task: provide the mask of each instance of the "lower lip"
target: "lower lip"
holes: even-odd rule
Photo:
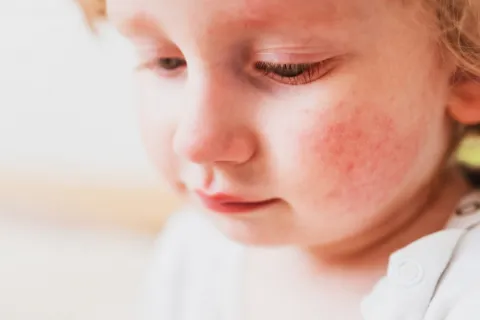
[[[265,201],[259,202],[250,202],[252,203],[244,202],[240,202],[236,203],[234,202],[228,203],[215,200],[203,197],[200,197],[201,201],[204,206],[210,210],[218,213],[227,214],[246,214],[256,210],[263,209],[271,205],[272,205],[278,201],[277,199],[273,199]]]

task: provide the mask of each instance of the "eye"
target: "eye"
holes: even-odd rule
[[[163,75],[172,75],[180,69],[186,66],[187,64],[185,60],[181,58],[169,57],[165,57],[163,58],[157,58],[153,60],[143,64],[137,68],[140,69],[149,69],[153,71],[158,72]]]
[[[166,70],[174,70],[178,68],[182,67],[186,65],[186,61],[183,59],[166,57],[168,58],[161,58],[157,59],[156,63],[158,67]]]
[[[255,62],[255,69],[260,72],[265,76],[269,77],[276,81],[290,85],[301,85],[310,83],[322,77],[329,71],[327,67],[327,61],[321,61],[323,62],[292,64],[282,64],[267,62]]]

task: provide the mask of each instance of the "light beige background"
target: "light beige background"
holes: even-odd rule
[[[161,184],[144,154],[136,124],[133,88],[130,78],[134,57],[127,43],[106,24],[100,24],[97,35],[92,34],[77,4],[70,0],[17,0],[0,2],[0,272],[0,320],[133,319],[132,311],[154,239],[165,219],[178,205],[177,201]]]

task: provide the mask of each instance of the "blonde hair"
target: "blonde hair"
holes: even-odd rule
[[[426,0],[431,9],[433,9],[436,14],[439,28],[441,32],[439,41],[446,52],[454,59],[457,67],[457,71],[455,75],[456,80],[469,79],[473,79],[480,81],[480,0]]]
[[[456,67],[456,70],[452,77],[452,85],[464,81],[471,80],[480,82],[480,0],[425,0],[430,12],[436,14],[437,30],[441,31],[438,39],[442,48],[442,52],[447,55],[449,60],[453,59]],[[448,163],[453,164],[459,161],[468,176],[470,166],[466,160],[461,158],[462,152],[465,148],[462,144],[468,134],[468,127],[454,122],[454,132],[451,147],[447,155]]]

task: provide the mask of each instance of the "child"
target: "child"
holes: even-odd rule
[[[138,73],[143,100],[140,113],[145,141],[153,160],[178,192],[193,206],[173,217],[162,236],[150,282],[148,318],[165,320],[256,319],[335,319],[394,320],[480,319],[480,309],[476,299],[480,298],[480,193],[473,192],[450,159],[464,126],[480,122],[480,11],[480,3],[475,0],[156,0],[110,0],[109,8],[112,19],[136,47],[141,61]]]

